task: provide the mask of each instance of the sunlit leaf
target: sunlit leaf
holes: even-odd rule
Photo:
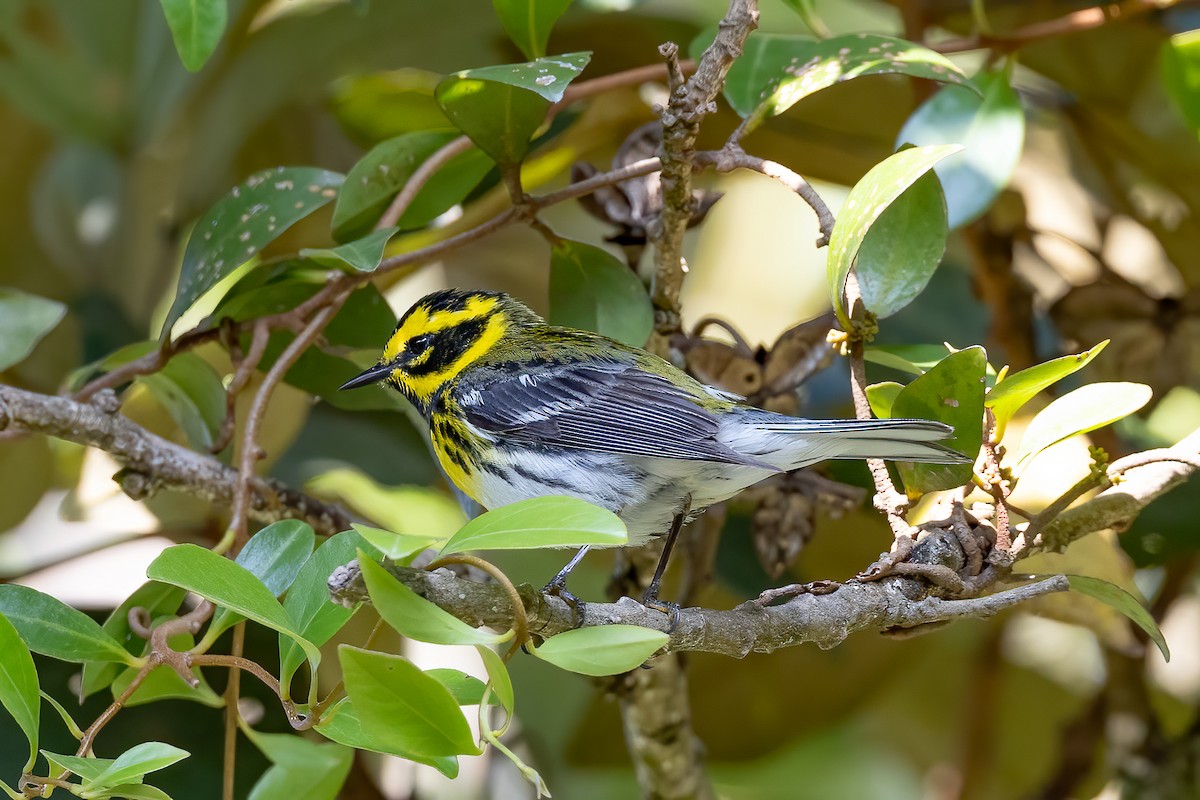
[[[0,613],[0,703],[15,720],[28,741],[30,755],[22,770],[27,772],[32,769],[36,757],[40,717],[40,705],[38,675],[30,652],[15,628],[4,615]]]
[[[542,58],[523,64],[496,66],[462,71],[447,77],[437,87],[436,98],[449,119],[484,152],[501,165],[518,164],[525,156],[534,133],[542,123],[551,103],[561,100],[567,85],[584,70],[591,57],[591,53],[572,53],[559,56]]]
[[[431,766],[449,778],[456,778],[460,769],[456,756],[447,756],[427,758],[416,754],[408,747],[407,732],[396,735],[385,729],[375,729],[368,731],[364,728],[350,698],[343,698],[326,712],[314,729],[331,740],[350,747],[399,757]]]
[[[614,624],[574,629],[551,637],[533,651],[534,655],[565,670],[592,676],[603,676],[623,673],[641,666],[648,658],[668,643],[668,634],[638,626]]]
[[[505,31],[526,57],[532,59],[544,56],[546,52],[546,44],[554,24],[570,5],[573,0],[492,0],[494,9]]]
[[[1162,67],[1163,81],[1168,95],[1180,112],[1192,131],[1200,134],[1200,30],[1191,30],[1172,36],[1162,47]]]
[[[402,635],[415,640],[440,644],[488,644],[511,639],[511,632],[495,634],[468,625],[414,592],[369,558],[360,555],[359,564],[373,605],[383,619]]]
[[[982,432],[986,355],[982,347],[971,347],[948,355],[926,373],[916,378],[896,395],[891,406],[891,417],[936,420],[952,426],[955,432],[941,443],[972,459],[978,454],[982,441]],[[912,495],[958,487],[971,481],[973,464],[932,464],[899,462],[897,466],[907,491]]]
[[[1139,600],[1122,588],[1106,580],[1080,575],[1066,575],[1071,589],[1094,598],[1119,611],[1140,627],[1157,646],[1166,661],[1170,661],[1170,652],[1166,641],[1155,619]]]
[[[26,358],[41,339],[58,324],[65,314],[66,308],[62,303],[22,292],[15,289],[0,287],[0,371],[5,370]]]
[[[50,596],[21,585],[0,585],[0,611],[18,632],[31,651],[57,659],[76,662],[93,661],[110,661],[136,665],[139,661],[88,616]]]
[[[339,654],[348,696],[353,702],[363,731],[382,741],[393,743],[400,749],[427,759],[479,752],[466,720],[456,701],[441,684],[401,656],[374,652],[341,645]]]
[[[438,543],[444,541],[446,537],[424,536],[405,534],[371,527],[357,523],[351,523],[354,530],[367,542],[392,561],[403,562]]]
[[[62,769],[68,770],[85,781],[93,781],[111,767],[115,760],[95,757],[82,757],[71,755],[58,754],[42,750],[42,754],[48,761],[55,772]]]
[[[831,236],[827,266],[828,283],[830,299],[841,323],[846,327],[850,324],[848,313],[844,306],[843,293],[847,276],[858,257],[865,240],[880,216],[937,162],[961,149],[953,144],[906,149],[894,154],[870,170],[851,190],[838,218]]]
[[[580,547],[585,545],[616,546],[624,544],[628,537],[624,523],[613,513],[576,498],[561,496],[545,496],[531,498],[497,508],[480,515],[463,526],[442,548],[443,555],[478,549],[522,549],[552,547]]]
[[[199,70],[214,52],[223,34],[227,20],[227,0],[160,0],[163,10],[180,58],[187,70],[194,72]]]
[[[891,411],[895,399],[904,387],[901,383],[893,382],[883,382],[877,384],[869,385],[866,389],[867,398],[873,414],[879,418],[888,418],[892,416]]]
[[[515,694],[511,678],[506,665],[497,653],[489,647],[477,644],[476,648],[488,673],[490,687],[503,708],[511,715],[515,705]]]
[[[267,526],[254,535],[236,557],[236,563],[244,568],[265,585],[278,598],[288,589],[313,551],[315,536],[313,530],[307,523],[297,520],[281,520]],[[210,625],[209,637],[214,636],[241,621],[242,617],[229,609],[222,607],[217,610]]]
[[[985,399],[985,405],[993,410],[996,420],[997,440],[1002,436],[1007,424],[1024,405],[1036,395],[1056,382],[1084,367],[1104,349],[1109,340],[1104,340],[1089,350],[1079,354],[1065,356],[1048,361],[1007,376],[990,390]]]
[[[552,324],[594,331],[638,347],[644,345],[652,330],[654,321],[653,308],[646,290],[632,269],[604,249],[580,242],[563,239],[552,248],[550,271],[550,307],[549,320]]]
[[[255,174],[215,204],[195,225],[185,251],[176,295],[163,326],[162,338],[169,338],[173,325],[199,297],[238,267],[258,254],[292,225],[333,200],[344,178],[340,174],[309,167],[281,167]]]
[[[1148,403],[1152,396],[1152,390],[1144,384],[1121,382],[1103,382],[1086,385],[1054,400],[1034,417],[1022,436],[1020,452],[1016,462],[1016,471],[1021,471],[1039,453],[1065,439],[1103,427],[1134,413]]]

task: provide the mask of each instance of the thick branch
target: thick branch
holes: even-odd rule
[[[64,397],[43,395],[0,384],[0,428],[43,434],[104,450],[126,469],[116,477],[124,490],[138,500],[161,488],[180,490],[202,499],[228,504],[232,501],[238,473],[213,458],[200,454],[156,436],[117,412],[116,398],[105,394],[98,395],[98,399],[110,398],[111,402],[79,403]],[[306,520],[320,535],[329,535],[349,528],[349,517],[343,509],[273,482],[255,478],[252,482],[248,516],[264,524],[288,518]]]
[[[727,611],[702,608],[681,608],[674,630],[669,616],[626,597],[614,603],[585,603],[581,621],[563,599],[537,592],[528,586],[518,587],[525,605],[531,633],[546,637],[577,627],[617,624],[636,625],[668,633],[670,640],[664,652],[700,651],[741,658],[753,652],[766,653],[812,641],[824,650],[838,645],[850,634],[862,630],[886,631],[969,617],[987,617],[1034,597],[1068,590],[1066,577],[1055,577],[982,597],[952,600],[931,596],[923,583],[908,578],[890,578],[876,582],[848,582],[825,594],[803,593],[779,605],[765,607],[752,600]],[[514,619],[502,587],[457,578],[450,570],[425,571],[391,566],[390,571],[408,587],[466,623],[506,629]],[[352,604],[369,600],[356,563],[337,570],[330,580],[331,592],[336,601]]]

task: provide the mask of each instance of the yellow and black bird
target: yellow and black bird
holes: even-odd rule
[[[495,292],[448,289],[425,296],[403,315],[377,363],[341,387],[347,389],[384,381],[413,403],[427,419],[434,450],[450,481],[488,510],[537,495],[572,495],[613,511],[625,522],[633,546],[665,533],[669,538],[646,601],[656,605],[659,582],[675,537],[685,521],[767,477],[827,459],[880,459],[959,464],[969,459],[937,442],[953,433],[948,425],[926,420],[806,420],[773,413],[738,403],[738,397],[704,385],[655,355],[595,333],[553,326],[511,296]],[[548,587],[562,592],[567,575],[587,551],[582,549]]]

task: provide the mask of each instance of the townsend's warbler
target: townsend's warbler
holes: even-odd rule
[[[960,464],[968,459],[935,441],[953,433],[944,423],[920,420],[804,420],[741,405],[734,396],[702,384],[659,357],[598,334],[552,326],[517,300],[503,293],[449,289],[426,295],[402,317],[377,364],[343,385],[344,390],[383,380],[412,402],[428,420],[434,450],[449,479],[486,509],[541,495],[571,495],[618,513],[628,528],[630,544],[637,545],[656,535],[677,534],[682,522],[772,475],[827,459],[868,458]],[[559,589],[583,550],[552,583]]]

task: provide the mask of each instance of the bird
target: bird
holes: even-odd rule
[[[662,576],[680,528],[704,510],[769,477],[829,459],[878,459],[945,464],[964,463],[971,460],[941,443],[954,429],[940,422],[916,419],[829,420],[795,418],[746,405],[737,396],[703,384],[659,356],[597,333],[552,325],[522,302],[503,292],[450,288],[425,295],[401,317],[376,364],[342,385],[343,391],[382,382],[407,399],[426,420],[433,451],[450,482],[488,511],[526,498],[553,495],[577,497],[615,513],[627,526],[629,547],[666,535],[662,556],[642,603],[661,609],[671,607],[658,599]],[[579,600],[566,591],[567,576],[590,549],[584,546],[545,588],[576,604]]]

